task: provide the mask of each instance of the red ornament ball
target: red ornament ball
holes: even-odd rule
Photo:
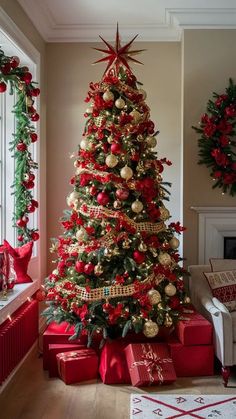
[[[20,62],[20,61],[19,57],[15,56],[12,56],[10,61],[10,65],[12,69],[14,69],[19,66]]]
[[[35,133],[31,133],[30,136],[32,144],[33,143],[37,141],[38,137],[39,136]]]
[[[36,209],[34,205],[30,204],[27,206],[27,212],[31,213],[35,212],[35,208]]]
[[[84,273],[88,275],[92,274],[94,271],[94,265],[90,262],[88,263],[84,266]]]
[[[25,150],[26,152],[27,146],[25,143],[21,142],[19,143],[18,143],[16,147],[18,151],[24,152]]]
[[[37,97],[37,95],[38,97],[40,93],[40,89],[38,88],[34,88],[36,89],[32,89],[30,92],[31,96]]]
[[[18,242],[22,242],[24,240],[23,235],[18,235],[17,238]]]
[[[32,79],[32,74],[30,72],[26,71],[21,77],[21,80],[25,82],[26,84],[30,84]]]
[[[113,143],[111,146],[111,152],[114,154],[120,154],[121,152],[121,150],[122,148],[120,143]]]
[[[145,260],[145,255],[144,253],[137,250],[136,249],[133,253],[133,257],[136,263],[140,264],[144,262]]]
[[[38,240],[40,236],[39,237],[39,233],[34,231],[34,232],[31,233],[31,237],[33,241],[37,241]]]
[[[20,228],[24,228],[26,225],[26,221],[21,218],[16,221],[16,225]]]
[[[37,200],[32,199],[31,201],[32,205],[34,205],[37,209],[39,205]]]
[[[116,192],[116,197],[120,200],[122,201],[127,199],[129,195],[129,191],[126,189],[117,189]]]
[[[108,204],[110,200],[110,199],[109,195],[105,192],[100,192],[97,196],[97,201],[100,205],[104,205],[103,206]]]
[[[33,122],[37,122],[39,119],[40,118],[38,113],[34,113],[31,115],[31,119]]]
[[[84,273],[85,263],[86,262],[81,261],[77,261],[75,264],[75,270],[79,273]]]
[[[0,93],[1,93],[5,92],[7,87],[6,83],[2,82],[0,84]]]

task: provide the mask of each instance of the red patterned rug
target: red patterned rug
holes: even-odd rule
[[[236,419],[236,397],[223,395],[166,395],[145,393],[147,394],[131,394],[131,410],[130,419],[155,419],[159,418],[164,419],[175,419],[179,418],[190,419],[194,418],[201,419]]]

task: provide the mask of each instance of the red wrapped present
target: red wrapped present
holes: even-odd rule
[[[174,365],[177,377],[183,377],[210,376],[214,374],[214,352],[213,345],[201,345],[185,346],[176,339],[172,339],[169,343],[170,353],[173,360]]]
[[[193,313],[183,314],[184,320],[179,321],[176,326],[176,333],[179,340],[183,345],[207,345],[212,344],[212,335],[213,335],[211,323],[201,315],[195,312]]]
[[[125,348],[126,358],[129,369],[132,385],[137,387],[158,384],[170,384],[176,380],[176,375],[173,363],[170,357],[168,346],[165,344],[145,343],[143,344],[130,344]]]
[[[129,372],[127,365],[126,358],[124,350],[129,343],[123,339],[118,339],[118,340],[107,342],[102,349],[100,358],[99,371],[103,383],[108,384],[130,384],[131,382]]]
[[[96,353],[93,349],[80,349],[82,350],[74,351],[70,352],[60,353],[56,355],[59,375],[65,383],[65,384],[69,384],[96,379],[98,374],[98,357]]]
[[[75,351],[78,350],[82,349],[86,349],[86,347],[87,346],[78,344],[69,343],[67,344],[49,344],[49,362],[48,366],[49,372],[49,377],[58,377],[58,369],[56,356],[58,353]]]
[[[49,344],[68,344],[70,343],[69,339],[74,333],[74,327],[69,325],[67,322],[63,322],[59,324],[55,322],[53,322],[49,324],[47,328],[43,334],[43,368],[47,370],[49,367]],[[86,336],[82,336],[81,338],[71,342],[72,343],[87,345],[87,338]]]

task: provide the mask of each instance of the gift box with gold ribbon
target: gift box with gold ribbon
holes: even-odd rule
[[[139,344],[130,344],[125,349],[127,363],[131,379],[132,385],[137,387],[142,386],[146,386],[162,384],[168,384],[173,383],[176,379],[176,375],[174,367],[167,344],[157,343],[141,343]]]
[[[98,372],[98,358],[96,352],[92,349],[82,349],[80,350],[60,353],[56,355],[59,375],[63,381],[67,384],[71,384],[79,382],[92,380],[97,378]]]

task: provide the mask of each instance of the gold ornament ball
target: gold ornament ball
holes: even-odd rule
[[[102,265],[99,263],[95,266],[94,271],[95,275],[98,276],[102,275],[103,271]]]
[[[132,178],[133,174],[133,170],[129,167],[127,165],[125,166],[121,169],[120,174],[123,179],[128,180]]]
[[[169,242],[170,247],[174,250],[178,248],[180,244],[180,241],[177,239],[179,238],[173,237],[172,238]]]
[[[150,289],[152,290],[149,290],[147,294],[150,302],[152,304],[150,305],[158,304],[161,300],[161,294],[159,293],[160,292],[154,289]]]
[[[111,91],[107,90],[106,90],[103,95],[103,100],[107,102],[115,100],[114,99],[114,95]]]
[[[122,206],[122,202],[118,200],[116,200],[115,202],[114,200],[113,207],[116,209],[120,209]]]
[[[87,114],[91,114],[93,112],[93,108],[91,107],[90,107],[86,109],[85,113]]]
[[[131,240],[127,239],[122,243],[122,247],[125,249],[129,249],[130,247],[130,241]]]
[[[118,98],[115,102],[115,104],[116,108],[121,109],[123,109],[126,104],[124,100],[120,97],[121,98]]]
[[[107,166],[110,168],[111,168],[115,167],[118,163],[118,160],[116,156],[112,154],[111,154],[107,156],[105,161]]]
[[[143,209],[143,205],[141,201],[137,200],[133,202],[131,206],[132,211],[136,213],[140,213]]]
[[[80,148],[84,150],[86,150],[90,148],[89,140],[87,139],[82,139],[80,143]]]
[[[146,138],[146,142],[148,146],[148,147],[153,148],[157,145],[157,141],[155,137],[151,136],[147,136]]]
[[[139,89],[138,93],[141,94],[144,100],[146,99],[147,95],[146,91],[142,89]]]
[[[160,219],[164,221],[170,218],[170,214],[169,210],[165,207],[164,206],[159,208],[160,214]]]
[[[31,97],[27,96],[26,99],[26,103],[27,107],[31,107],[32,106],[34,102]]]
[[[162,253],[160,253],[158,257],[158,260],[161,265],[166,266],[170,265],[172,260],[170,255],[168,253],[164,252]]]
[[[145,322],[143,329],[143,333],[146,337],[150,338],[154,337],[158,334],[159,330],[157,323],[156,323],[151,320],[147,320],[149,321]]]
[[[129,115],[131,115],[133,119],[132,120],[132,124],[136,124],[140,121],[142,116],[137,110],[133,110]]]
[[[172,283],[168,283],[170,284],[166,285],[165,289],[163,290],[165,290],[165,294],[170,297],[174,296],[176,293],[176,288]]]
[[[53,273],[51,274],[58,275],[58,273],[59,273],[57,269],[55,269],[51,272]]]

